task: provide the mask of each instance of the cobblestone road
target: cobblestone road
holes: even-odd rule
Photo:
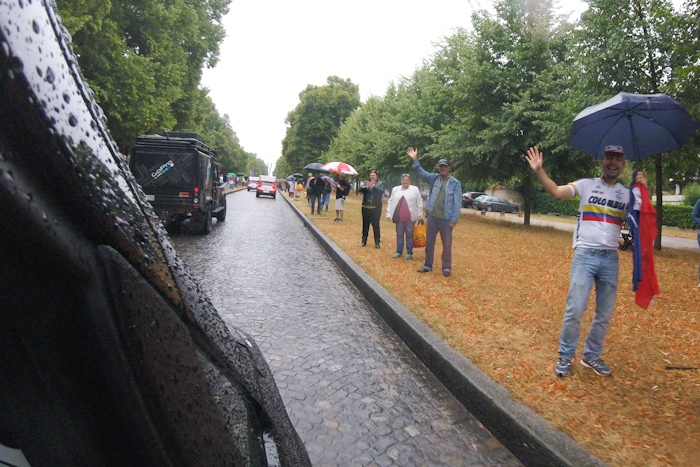
[[[520,465],[516,459],[454,399],[382,320],[316,242],[283,199],[259,198],[245,191],[229,195],[227,221],[214,225],[213,233],[205,237],[174,235],[173,241],[194,275],[207,292],[224,319],[252,335],[268,361],[292,422],[305,444],[314,466],[441,466]]]

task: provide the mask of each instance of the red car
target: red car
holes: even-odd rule
[[[256,197],[259,197],[263,195],[271,196],[276,199],[277,187],[277,181],[276,177],[272,176],[268,176],[262,175],[257,183],[256,192]]]

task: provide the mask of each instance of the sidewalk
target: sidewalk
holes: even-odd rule
[[[698,242],[694,239],[682,238],[664,235],[662,231],[662,248],[666,248],[698,250]],[[515,223],[523,224],[524,218],[517,215],[503,213],[479,211],[474,209],[466,208],[462,208],[460,213],[468,215],[481,215],[489,218],[502,220]],[[531,225],[545,226],[572,232],[576,229],[576,224],[567,222],[563,220],[561,222],[531,218]]]

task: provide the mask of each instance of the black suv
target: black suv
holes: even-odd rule
[[[216,151],[205,144],[203,138],[195,133],[166,132],[161,135],[144,135],[138,137],[130,159],[130,167],[147,198],[167,229],[181,225],[188,218],[190,230],[202,234],[209,234],[212,229],[212,215],[220,222],[226,218],[226,200],[223,186],[219,182],[219,165],[216,158]]]
[[[473,205],[473,201],[478,197],[486,194],[487,193],[480,192],[476,192],[468,191],[463,194],[462,199],[462,207],[465,208],[474,207]]]

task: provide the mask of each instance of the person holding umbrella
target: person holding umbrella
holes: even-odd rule
[[[322,199],[325,183],[321,178],[319,173],[317,171],[312,178],[308,181],[308,190],[309,200],[311,208],[311,215],[315,214],[314,213],[314,209],[316,203],[318,205],[317,214],[321,216],[322,203]]]
[[[570,284],[566,308],[560,335],[559,356],[554,372],[561,377],[568,376],[578,343],[582,316],[587,307],[593,283],[595,283],[596,304],[595,315],[584,348],[581,364],[602,376],[610,376],[612,372],[602,359],[603,341],[609,328],[616,299],[619,264],[617,253],[621,228],[630,201],[630,190],[617,181],[625,166],[625,153],[623,147],[610,145],[605,147],[600,164],[603,177],[583,179],[564,185],[557,185],[544,171],[542,153],[534,146],[527,151],[526,159],[547,193],[554,198],[580,198],[578,224],[573,237],[574,256],[571,264]],[[639,171],[635,181],[646,186],[647,180],[644,174]]]
[[[345,173],[340,171],[339,175],[339,179],[336,185],[336,198],[335,205],[336,215],[335,222],[343,222],[344,206],[345,198],[350,191],[350,185],[345,179]]]

